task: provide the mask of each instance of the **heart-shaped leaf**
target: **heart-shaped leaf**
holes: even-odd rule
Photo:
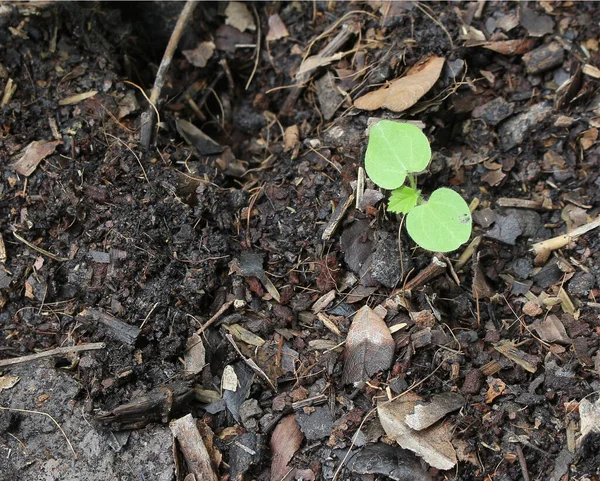
[[[472,227],[472,221],[469,207],[463,198],[453,190],[446,188],[440,188],[432,193],[429,200],[426,204],[415,207],[407,216],[406,225],[408,233],[418,245],[427,250],[437,252],[449,252],[455,250],[470,238]]]
[[[403,186],[393,191],[388,204],[388,211],[406,214],[410,212],[416,205],[420,195],[419,191],[407,186]]]
[[[407,123],[400,123],[388,120],[382,120],[370,129],[369,140],[365,160],[365,168],[368,175],[375,184],[385,189],[392,190],[402,186],[408,173],[420,172],[426,168],[431,158],[431,151],[428,139],[418,127]]]

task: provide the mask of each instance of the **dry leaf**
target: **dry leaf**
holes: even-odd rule
[[[394,80],[388,85],[376,91],[371,92],[355,100],[354,107],[365,110],[375,110],[381,108],[385,108],[395,112],[401,112],[411,107],[424,95],[430,90],[437,81],[440,75],[445,62],[444,58],[433,56],[426,61],[411,68],[404,77]]]
[[[593,403],[586,398],[583,398],[579,404],[579,412],[581,423],[581,437],[578,442],[580,443],[586,436],[588,433],[593,432],[600,433],[600,398]]]
[[[478,46],[509,56],[518,55],[522,55],[530,51],[534,46],[537,40],[530,38],[526,38],[522,39],[501,41],[491,41],[469,45],[467,46]]]
[[[506,384],[499,378],[495,378],[488,382],[489,388],[485,396],[485,402],[489,404],[493,402],[494,399],[502,394],[506,388]]]
[[[456,454],[451,443],[452,435],[452,426],[448,424],[438,424],[420,431],[413,430],[405,422],[407,417],[412,414],[417,402],[422,399],[414,393],[409,393],[404,396],[390,403],[386,402],[381,404],[377,408],[380,422],[387,435],[392,438],[403,448],[414,452],[432,466],[438,469],[445,470],[453,468],[457,462]]]
[[[280,481],[285,478],[290,469],[288,464],[297,450],[299,449],[304,437],[296,421],[294,414],[290,414],[281,420],[274,430],[270,441],[270,445],[272,454],[271,477],[271,481]]]
[[[367,306],[363,306],[357,313],[349,329],[344,356],[344,369],[342,379],[343,384],[355,383],[366,380],[378,372],[390,368],[393,360],[395,344],[390,332],[383,319]]]
[[[452,392],[447,392],[432,396],[431,403],[422,405],[420,404],[415,405],[413,414],[408,415],[405,420],[406,424],[411,428],[418,431],[428,428],[444,417],[446,414],[459,409],[464,405],[465,399],[462,395]]]
[[[539,363],[539,359],[516,348],[515,344],[511,341],[507,340],[503,340],[493,345],[496,350],[522,367],[529,372],[534,373],[537,371],[537,364]]]
[[[10,389],[16,385],[19,382],[20,378],[19,376],[11,376],[5,375],[7,376],[0,376],[0,394],[3,390],[7,390]]]
[[[184,354],[184,369],[187,374],[192,375],[200,373],[206,364],[205,357],[205,349],[201,337],[195,333],[187,340],[186,346],[186,350]]]
[[[556,315],[549,315],[542,321],[537,321],[529,326],[534,329],[543,341],[552,343],[553,342],[558,342],[566,344],[569,344],[571,341],[564,326],[560,320]]]
[[[238,324],[232,324],[223,326],[226,329],[230,332],[238,339],[248,344],[258,347],[260,347],[265,344],[264,340],[246,329]]]
[[[254,31],[256,27],[253,17],[245,3],[239,2],[230,2],[225,11],[226,18],[225,23],[237,29],[241,32],[243,32],[248,29]]]
[[[195,49],[189,50],[183,50],[182,52],[188,61],[188,62],[197,67],[201,68],[206,66],[208,61],[212,56],[214,52],[215,48],[215,44],[210,41],[204,41],[206,42],[199,43]]]
[[[98,92],[94,90],[91,91],[74,95],[61,100],[57,103],[62,106],[77,104],[82,101],[95,96]]]
[[[42,160],[53,153],[60,141],[32,141],[25,149],[21,156],[13,165],[14,169],[21,175],[28,176],[32,174]]]
[[[235,370],[232,365],[227,365],[224,369],[222,377],[222,389],[225,390],[236,392],[238,387],[238,378]]]
[[[293,150],[299,143],[300,134],[299,132],[299,128],[297,125],[293,125],[286,128],[284,134],[284,152],[288,152]]]
[[[275,14],[270,16],[268,20],[269,30],[265,40],[270,41],[281,39],[290,35],[285,25],[278,14]]]

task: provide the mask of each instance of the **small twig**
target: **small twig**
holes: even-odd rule
[[[69,260],[69,258],[65,258],[59,257],[54,254],[39,247],[33,244],[22,237],[15,231],[13,231],[14,237],[25,244],[32,249],[50,258],[59,262],[64,262]]]
[[[519,461],[523,475],[523,477],[524,481],[530,481],[526,460],[524,455],[523,450],[520,444],[516,444],[516,447]]]
[[[76,458],[77,454],[74,449],[69,439],[64,431],[58,422],[49,414],[44,412],[24,409],[12,408],[1,406],[0,405],[0,409],[3,410],[18,412],[25,413],[38,414],[46,416],[52,420],[52,421],[58,428],[66,440],[69,447],[73,453]]]
[[[593,221],[575,229],[569,233],[555,237],[533,244],[532,249],[531,249],[535,254],[539,254],[559,249],[566,246],[572,240],[574,240],[584,234],[600,226],[600,216]]]
[[[142,146],[146,151],[149,147],[155,120],[153,116],[155,107],[159,99],[162,88],[165,82],[167,73],[174,54],[184,29],[188,21],[191,17],[196,6],[197,2],[193,0],[187,0],[187,1],[180,14],[175,27],[172,33],[160,64],[157,73],[149,101],[151,105],[145,113],[145,118],[146,122],[141,126],[141,140]]]
[[[13,358],[10,359],[0,360],[0,368],[15,365],[59,355],[87,351],[104,349],[106,347],[105,343],[100,342],[98,343],[93,343],[81,345],[61,347],[46,351],[30,355]]]
[[[142,329],[147,321],[154,311],[159,304],[159,302],[156,302],[152,307],[145,318],[140,326],[140,329]]]
[[[218,319],[233,303],[233,301],[229,301],[224,304],[223,305],[204,325],[199,328],[196,332],[197,335],[200,335]]]
[[[261,36],[261,32],[260,19],[257,12],[256,8],[253,4],[254,13],[256,17],[257,33],[256,56],[254,67],[252,72],[245,87],[247,91],[253,79],[258,67],[260,58]]]

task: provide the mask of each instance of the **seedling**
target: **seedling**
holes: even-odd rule
[[[419,128],[411,124],[382,120],[370,129],[369,140],[365,160],[365,169],[372,181],[380,187],[392,191],[388,206],[390,212],[407,214],[406,227],[411,238],[424,249],[437,252],[449,252],[457,249],[470,238],[472,227],[471,213],[465,200],[456,192],[448,188],[441,188],[434,191],[428,201],[424,200],[416,184],[416,174],[426,169],[431,159],[431,151],[429,141]],[[408,178],[409,185],[404,185]]]

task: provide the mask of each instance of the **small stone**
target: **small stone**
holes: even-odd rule
[[[402,279],[402,274],[410,271],[412,267],[412,261],[408,255],[404,255],[401,262],[397,239],[387,233],[382,233],[381,237],[378,243],[372,259],[371,268],[371,274],[374,280],[389,288],[393,288],[397,286]]]
[[[239,415],[242,423],[245,428],[249,430],[254,430],[257,426],[257,422],[254,418],[262,415],[262,410],[258,404],[258,401],[255,399],[250,399],[241,404],[239,411]]]
[[[296,419],[301,430],[309,441],[321,439],[331,435],[333,427],[333,418],[330,409],[325,406],[317,406],[312,413],[308,414],[303,411],[298,411],[296,414]]]
[[[478,369],[471,369],[466,376],[462,387],[462,391],[467,394],[478,394],[480,391],[484,381],[484,376],[482,372]]]
[[[498,216],[496,218],[495,225],[484,235],[487,237],[511,245],[515,245],[517,237],[521,235],[522,231],[518,221],[513,215],[505,216]]]
[[[472,113],[473,118],[480,118],[488,125],[494,126],[513,114],[514,110],[514,103],[508,102],[503,97],[499,97],[475,108]]]
[[[512,274],[519,279],[527,279],[531,274],[533,270],[533,264],[531,259],[527,258],[518,258],[508,263],[507,268]]]
[[[573,296],[583,297],[587,297],[590,291],[593,287],[595,282],[595,277],[590,273],[582,271],[577,272],[569,282],[567,289],[569,294]]]
[[[496,214],[492,209],[486,208],[487,209],[478,210],[473,213],[472,217],[474,222],[484,228],[487,228],[493,224],[496,219]]]
[[[272,409],[275,411],[282,411],[286,408],[286,403],[287,393],[283,393],[276,396],[273,400],[272,405]]]
[[[499,135],[501,150],[505,152],[523,143],[530,131],[541,123],[552,111],[552,106],[548,103],[544,102],[533,106],[526,111],[513,117],[500,126]]]

